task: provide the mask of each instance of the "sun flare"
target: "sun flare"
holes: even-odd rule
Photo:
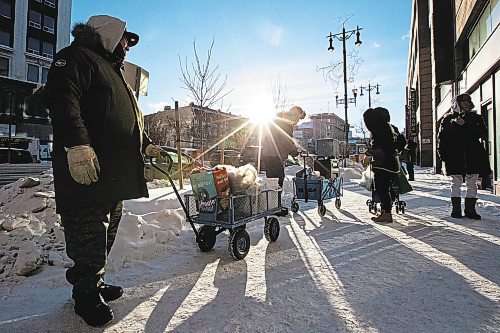
[[[273,106],[272,97],[257,97],[248,108],[246,113],[252,123],[259,125],[266,124],[270,122],[275,117],[276,113]]]

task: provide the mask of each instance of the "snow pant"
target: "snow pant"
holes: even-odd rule
[[[381,205],[381,209],[385,212],[391,213],[392,208],[391,187],[393,183],[397,181],[397,174],[389,171],[373,168],[374,176],[375,191],[376,191],[380,198]]]
[[[451,197],[461,197],[461,186],[465,179],[466,189],[467,187],[466,198],[477,198],[477,182],[479,175],[477,174],[467,174],[464,179],[464,175],[451,175],[452,179],[451,186]]]
[[[406,167],[408,175],[408,179],[410,180],[414,180],[414,163],[410,162],[406,162]]]
[[[64,230],[66,245],[66,252],[69,258],[73,259],[74,265],[66,271],[66,278],[69,283],[73,285],[73,295],[79,295],[91,293],[103,283],[104,273],[104,269],[108,255],[114,243],[117,231],[122,214],[123,201],[107,204],[84,209],[77,209],[61,212],[61,220]]]

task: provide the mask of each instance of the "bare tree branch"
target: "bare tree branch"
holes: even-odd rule
[[[287,89],[286,84],[282,83],[280,75],[278,75],[278,76],[275,83],[272,88],[273,100],[274,108],[277,112],[284,111],[288,108],[289,104],[287,93]]]
[[[189,67],[187,56],[184,62],[184,64],[178,55],[181,72],[180,80],[183,84],[183,89],[188,90],[195,105],[206,108],[214,108],[214,106],[222,102],[222,99],[229,94],[232,90],[226,92],[227,82],[227,76],[225,76],[223,80],[219,70],[219,65],[218,65],[211,69],[212,53],[214,45],[214,39],[212,42],[208,50],[205,62],[203,63],[199,56],[195,40],[193,40],[193,48],[195,61],[191,63]]]

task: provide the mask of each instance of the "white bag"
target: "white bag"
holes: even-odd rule
[[[369,166],[367,169],[363,171],[361,177],[360,186],[366,187],[365,188],[369,191],[371,191],[373,186],[372,187],[374,180],[374,176],[373,172]]]

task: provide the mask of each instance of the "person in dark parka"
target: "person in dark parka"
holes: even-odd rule
[[[283,186],[285,175],[285,162],[290,154],[293,158],[298,155],[297,141],[293,138],[293,128],[300,120],[305,118],[306,114],[301,107],[294,106],[287,112],[279,112],[276,117],[263,128],[261,147],[261,169],[266,172],[267,178],[278,178],[278,183],[281,188]],[[288,209],[282,206],[282,211],[276,215],[285,217],[288,213]],[[281,203],[281,192],[278,192],[278,199]]]
[[[487,154],[481,141],[487,139],[487,130],[482,116],[473,111],[474,105],[469,94],[461,94],[452,99],[451,110],[443,116],[438,135],[438,153],[445,166],[445,174],[452,177],[451,191],[452,211],[451,216],[455,218],[462,218],[461,203],[461,186],[465,179],[467,190],[465,198],[465,208],[464,213],[466,217],[478,220],[482,217],[476,212],[475,207],[477,200],[477,180],[480,174],[485,174],[489,175],[491,171]]]
[[[365,125],[371,134],[371,145],[366,153],[371,159],[372,169],[374,173],[374,177],[375,189],[380,196],[381,204],[381,213],[376,217],[371,219],[376,222],[392,222],[392,203],[390,191],[391,182],[398,182],[398,174],[400,171],[400,165],[398,157],[397,146],[398,133],[397,128],[387,121],[390,120],[389,111],[381,107],[367,109],[363,115]]]
[[[66,278],[73,287],[72,297],[75,301],[75,312],[91,326],[101,326],[113,319],[113,313],[107,303],[123,295],[123,288],[104,283],[104,267],[115,238],[122,212],[122,200],[148,196],[144,171],[143,153],[159,158],[161,149],[151,143],[144,131],[143,117],[133,92],[124,79],[122,72],[123,62],[127,51],[138,42],[139,36],[125,30],[126,23],[117,18],[104,15],[92,16],[86,24],[76,24],[72,32],[74,39],[73,43],[57,53],[49,71],[45,94],[53,129],[53,166],[56,206],[64,228],[67,254],[74,262],[74,266],[67,270]]]

